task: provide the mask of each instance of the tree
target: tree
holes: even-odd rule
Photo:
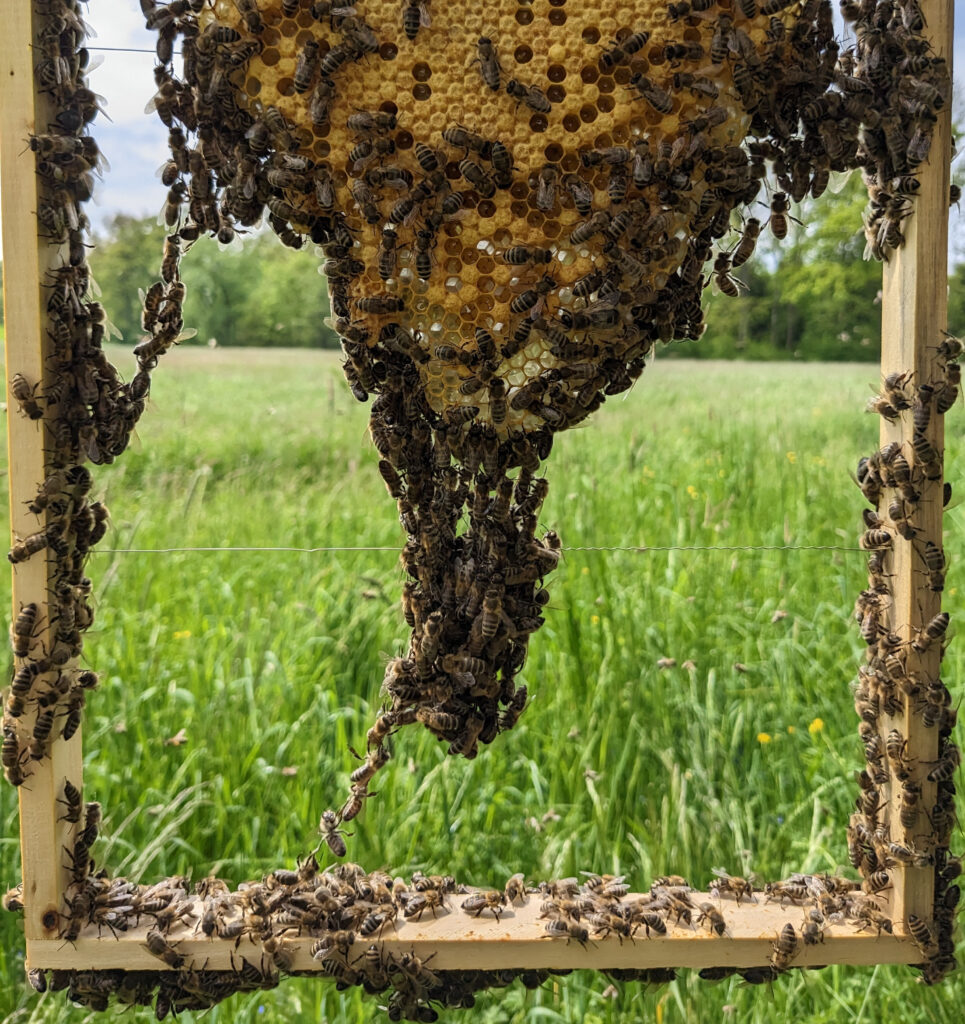
[[[222,345],[317,347],[338,348],[337,334],[323,322],[330,313],[326,283],[319,273],[319,260],[311,248],[297,252],[286,248],[269,232],[258,232],[225,248],[207,237],[201,239],[182,257],[181,272],[187,293],[184,308],[185,327],[196,329],[199,344],[213,340]],[[137,219],[120,214],[111,221],[104,236],[98,237],[90,260],[93,274],[102,292],[101,301],[126,341],[134,342],[141,333],[139,292],[157,280],[166,232],[149,218]]]

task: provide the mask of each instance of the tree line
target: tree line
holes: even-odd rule
[[[699,358],[842,360],[877,360],[879,351],[881,265],[864,257],[865,241],[860,220],[867,196],[858,175],[853,175],[839,192],[830,191],[795,208],[787,238],[779,243],[765,227],[752,260],[733,272],[741,293],[736,299],[717,291],[708,268],[709,287],[704,291],[707,328],[703,338],[669,346],[665,354]],[[188,291],[184,309],[185,326],[198,332],[187,344],[338,348],[338,338],[328,323],[330,313],[326,283],[320,272],[321,260],[311,245],[300,251],[284,248],[269,231],[258,231],[225,248],[209,238],[201,238],[182,259],[181,272]],[[165,231],[152,219],[117,215],[95,239],[90,263],[105,309],[127,343],[135,344],[140,335],[140,295],[157,277]],[[965,262],[958,262],[950,274],[949,331],[965,335]]]

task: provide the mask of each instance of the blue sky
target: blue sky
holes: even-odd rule
[[[155,114],[144,115],[145,105],[155,92],[152,71],[153,63],[148,53],[102,52],[93,55],[103,57],[103,64],[91,75],[91,88],[106,99],[106,111],[111,120],[99,116],[94,126],[97,139],[111,166],[88,214],[97,229],[116,213],[126,213],[137,216],[156,215],[162,206],[165,191],[155,175],[166,156],[166,133]],[[108,0],[89,7],[89,20],[96,32],[90,47],[133,48],[153,48],[153,36],[144,28],[138,0]],[[959,16],[955,34],[954,68],[958,69],[956,82],[965,83],[965,2],[955,1]],[[953,214],[952,237],[961,257],[965,257],[965,218]],[[965,88],[960,84],[957,90],[959,120],[965,120]]]

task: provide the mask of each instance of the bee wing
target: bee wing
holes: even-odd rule
[[[188,329],[181,331],[174,342],[176,344],[197,336],[198,332],[196,328],[188,328]]]
[[[431,17],[429,12],[428,3],[422,3],[419,5],[420,13],[420,26],[427,28],[431,27]]]
[[[714,875],[722,879],[728,879],[731,877],[725,869],[717,867],[713,867],[711,870]]]

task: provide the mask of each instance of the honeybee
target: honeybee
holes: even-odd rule
[[[796,932],[792,924],[788,922],[783,927],[774,944],[771,959],[771,963],[777,971],[786,971],[798,951],[798,940]]]
[[[553,257],[552,250],[543,248],[523,246],[515,246],[506,250],[503,254],[503,259],[508,263],[514,265],[525,265],[529,263],[549,263]]]
[[[756,243],[761,231],[761,222],[756,218],[750,218],[745,222],[743,233],[740,241],[732,254],[732,267],[736,268],[742,265],[749,259],[755,249]]]
[[[375,295],[362,297],[355,300],[357,309],[361,312],[376,315],[382,315],[399,312],[404,308],[404,300],[400,297],[392,295]]]
[[[176,970],[180,969],[186,963],[186,958],[178,953],[176,948],[166,940],[159,930],[153,929],[148,931],[146,937],[145,948],[155,956],[162,960],[166,965]]]
[[[431,27],[431,21],[428,0],[403,0],[402,22],[405,35],[409,40],[413,40],[417,37],[420,27]]]
[[[950,620],[948,612],[940,612],[933,617],[919,632],[912,645],[917,652],[924,653],[936,640],[940,640],[946,633]]]
[[[490,198],[495,195],[496,190],[495,183],[479,164],[467,158],[459,162],[459,171],[479,194],[485,198]]]
[[[552,918],[544,927],[545,932],[550,936],[556,938],[566,938],[568,942],[573,938],[584,946],[589,940],[589,930],[584,926],[573,920],[561,918]]]
[[[511,79],[506,86],[506,92],[518,102],[522,102],[538,113],[549,113],[552,109],[552,104],[546,95],[536,86],[527,86],[516,79]]]
[[[779,240],[786,238],[788,231],[788,219],[789,205],[786,193],[778,192],[773,195],[771,202],[769,224],[773,235]]]
[[[11,394],[20,406],[21,410],[29,419],[34,420],[42,418],[44,414],[35,397],[39,384],[30,385],[22,374],[18,373],[11,378],[10,385]]]
[[[469,895],[461,904],[461,909],[466,913],[477,918],[486,911],[490,911],[498,921],[507,903],[506,893],[498,890],[486,890]]]
[[[739,905],[742,898],[753,899],[754,890],[751,882],[744,878],[737,876],[730,876],[724,869],[714,868],[713,872],[716,878],[710,882],[709,890],[711,894],[720,898],[724,895],[732,895]]]
[[[673,98],[671,94],[655,84],[647,76],[638,72],[630,77],[629,83],[658,113],[669,114],[673,109]]]
[[[556,167],[552,164],[545,164],[539,173],[537,186],[536,201],[537,208],[544,212],[551,212],[556,203],[556,189],[559,175]]]
[[[58,524],[52,524],[45,529],[38,531],[15,543],[8,553],[8,559],[13,565],[27,560],[33,555],[46,548],[55,534],[59,537],[62,527]]]
[[[487,37],[480,37],[477,44],[478,50],[477,60],[480,65],[480,71],[484,82],[491,90],[495,91],[499,90],[501,67],[491,39]]]
[[[609,74],[615,67],[630,60],[646,44],[651,34],[643,30],[632,34],[621,42],[614,41],[600,56],[598,60],[598,68],[604,74]]]
[[[346,856],[347,849],[343,838],[344,834],[350,836],[354,833],[349,833],[339,828],[339,821],[335,811],[330,809],[323,812],[319,824],[319,831],[324,841],[335,856],[340,858]]]
[[[908,929],[914,940],[926,957],[934,954],[938,947],[931,926],[924,920],[913,914],[909,914],[907,918]]]

